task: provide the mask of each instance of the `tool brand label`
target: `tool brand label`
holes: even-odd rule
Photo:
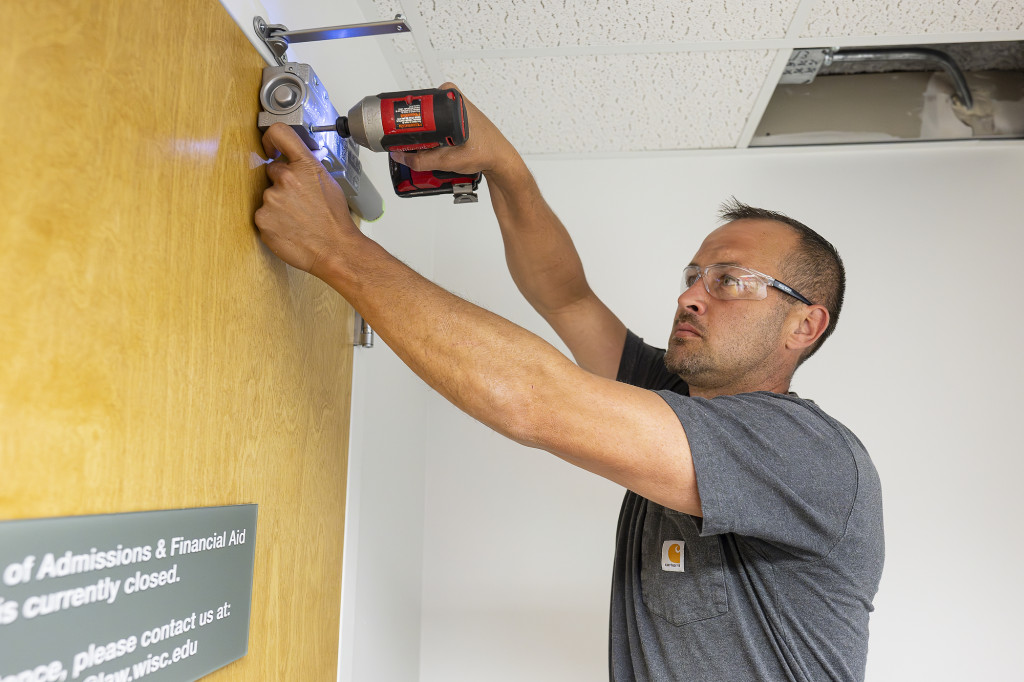
[[[414,99],[410,101],[399,100],[394,103],[394,118],[396,130],[403,130],[423,127],[422,112],[422,105],[420,99]]]

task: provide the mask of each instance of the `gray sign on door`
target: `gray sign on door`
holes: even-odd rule
[[[0,682],[129,682],[142,679],[163,682],[195,680],[247,654],[255,547],[257,505],[230,506],[0,522]]]

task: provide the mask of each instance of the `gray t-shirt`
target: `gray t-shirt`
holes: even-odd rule
[[[884,556],[881,489],[877,473],[859,439],[815,405],[796,396],[761,392],[707,399],[686,397],[686,384],[663,367],[664,354],[630,332],[620,366],[618,380],[657,391],[678,416],[690,443],[702,502],[703,519],[674,511],[627,491],[619,519],[611,605],[610,674],[615,681],[635,680],[707,682],[863,680],[866,660],[869,615],[880,578]]]

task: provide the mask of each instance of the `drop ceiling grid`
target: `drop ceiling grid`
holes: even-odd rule
[[[391,38],[389,59],[398,78],[413,87],[432,87],[445,80],[456,81],[524,153],[562,155],[746,147],[767,103],[790,50],[794,47],[902,44],[948,39],[951,34],[968,40],[1007,39],[1024,31],[1024,12],[1016,1],[996,0],[720,0],[713,3],[644,0],[358,0],[370,21],[405,13],[413,27],[415,42],[408,35]],[[597,102],[584,112],[582,102]],[[925,40],[909,38],[926,33]]]

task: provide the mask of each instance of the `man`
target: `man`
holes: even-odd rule
[[[578,366],[536,336],[437,287],[397,261],[353,226],[343,194],[289,127],[273,126],[263,138],[268,155],[283,154],[266,169],[272,183],[255,218],[264,242],[287,263],[318,276],[343,295],[419,376],[466,413],[518,442],[547,451],[628,488],[619,521],[611,606],[610,673],[614,680],[854,680],[863,678],[871,601],[877,589],[883,554],[880,489],[876,473],[859,440],[813,404],[787,392],[796,367],[817,349],[837,321],[843,293],[843,265],[832,247],[808,228],[781,215],[736,204],[726,208],[726,224],[707,236],[685,273],[666,352],[645,345],[592,293],[567,231],[547,205],[521,158],[489,120],[468,102],[471,134],[466,146],[395,157],[413,168],[484,172],[514,280],[525,296],[568,345]]]

